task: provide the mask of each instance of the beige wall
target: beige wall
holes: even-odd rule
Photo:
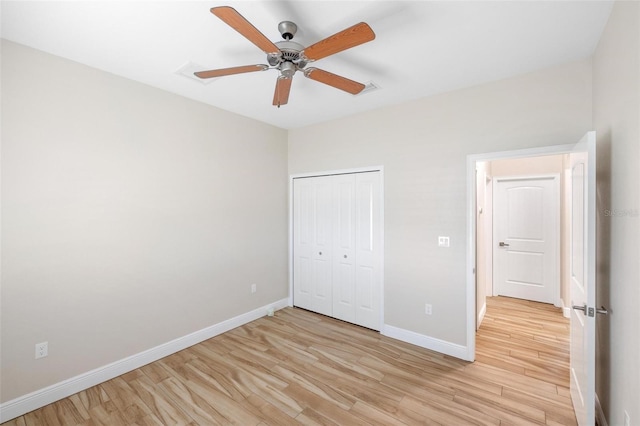
[[[113,362],[283,298],[287,298],[287,140],[286,131],[12,43],[2,41],[2,182],[1,397],[3,402]],[[34,361],[34,344],[44,341],[49,343],[49,357]],[[250,283],[257,283],[258,293],[250,295]]]
[[[597,225],[598,303],[610,308],[610,316],[597,318],[597,332],[596,389],[609,425],[624,425],[624,409],[629,413],[632,426],[640,423],[640,269],[640,199],[638,191],[640,174],[640,2],[616,2],[593,59],[593,120],[597,135],[598,152],[597,165],[597,196],[598,204]]]
[[[385,320],[386,324],[456,344],[466,345],[466,283],[465,279],[466,197],[466,156],[471,154],[575,143],[591,128],[591,61],[585,60],[513,78],[380,109],[325,123],[289,131],[289,173],[297,173],[376,165],[385,165]],[[451,236],[451,248],[437,248],[437,236]],[[424,316],[424,303],[433,304],[433,316]]]

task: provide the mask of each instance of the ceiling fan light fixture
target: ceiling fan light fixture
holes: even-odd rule
[[[280,67],[281,75],[284,78],[292,78],[295,73],[297,70],[297,66],[291,62],[287,61],[282,63]]]
[[[282,59],[281,60],[282,55],[279,53],[277,54],[268,54],[267,57],[267,62],[272,66],[276,66],[280,63]]]

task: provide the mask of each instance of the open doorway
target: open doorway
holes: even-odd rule
[[[476,212],[476,171],[478,162],[508,159],[527,159],[533,157],[570,153],[568,167],[564,168],[565,184],[563,197],[568,201],[566,205],[571,207],[565,232],[570,234],[561,260],[570,267],[570,282],[561,301],[563,316],[555,306],[558,318],[566,322],[568,336],[564,342],[526,333],[525,337],[535,342],[545,341],[551,345],[562,345],[564,351],[569,351],[570,365],[568,379],[563,381],[565,385],[555,388],[565,396],[564,404],[572,405],[578,424],[590,424],[594,423],[596,402],[595,389],[595,295],[596,291],[595,274],[596,185],[595,174],[596,155],[595,132],[586,133],[575,145],[554,146],[515,151],[471,155],[467,157],[467,287],[467,360],[476,361],[481,365],[488,364],[476,358],[483,341],[477,341],[476,324],[477,296],[476,287]],[[506,351],[516,360],[509,371],[521,375],[528,380],[532,375],[552,371],[546,364],[554,361],[547,356],[545,360],[517,359],[523,355],[513,351]],[[487,350],[489,363],[503,367],[507,364],[498,355],[502,348],[500,342],[483,348]],[[535,320],[529,320],[524,325],[540,327]],[[553,380],[559,377],[546,375],[546,379]],[[517,330],[506,334],[518,334]],[[562,371],[567,371],[566,367],[562,365]]]
[[[476,171],[479,163],[503,160],[513,160],[520,159],[524,161],[528,158],[568,154],[574,149],[574,144],[567,144],[510,151],[506,151],[469,155],[467,157],[467,248],[466,303],[467,308],[466,329],[466,347],[467,353],[465,359],[471,361],[475,360],[476,344],[476,332],[479,316],[484,313],[482,298],[493,293],[493,277],[489,275],[491,279],[487,281],[487,267],[481,273],[484,278],[482,288],[477,292],[477,266],[476,223],[478,219],[477,198],[477,188]],[[494,265],[491,257],[485,255],[489,252],[485,250],[484,265]],[[563,315],[568,316],[569,309],[564,309],[569,304],[565,303],[563,310]],[[565,248],[561,248],[561,255],[565,252]],[[487,210],[485,205],[482,215]],[[480,293],[480,299],[477,298],[477,293]],[[485,175],[484,180],[486,186],[487,182]],[[492,175],[488,176],[493,179]]]
[[[486,313],[488,297],[505,296],[550,304],[562,308],[566,318],[569,314],[568,303],[569,274],[568,267],[568,184],[566,178],[569,162],[568,154],[551,154],[528,157],[489,159],[476,162],[476,194],[475,213],[476,235],[476,330],[480,327]]]
[[[513,381],[525,381],[543,393],[551,390],[555,391],[553,404],[563,408],[554,420],[562,424],[576,424],[570,394],[570,375],[569,290],[569,205],[570,199],[568,178],[570,166],[569,153],[559,148],[560,152],[516,153],[499,153],[494,157],[490,154],[473,162],[474,180],[473,217],[474,233],[471,237],[475,251],[474,299],[476,316],[473,320],[474,358],[476,366],[493,372],[507,371]]]

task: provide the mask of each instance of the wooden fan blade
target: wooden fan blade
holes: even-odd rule
[[[219,18],[233,28],[267,54],[272,53],[277,53],[280,51],[278,47],[265,36],[233,8],[228,6],[210,8],[211,13]]]
[[[312,60],[317,60],[370,41],[375,38],[375,34],[367,23],[361,22],[314,44],[306,48],[302,52],[307,59]]]
[[[269,69],[268,65],[248,65],[246,66],[242,66],[220,69],[204,71],[197,72],[193,73],[198,77],[204,79],[224,76],[236,74],[252,72],[259,71],[264,71]]]
[[[277,81],[273,101],[273,105],[279,107],[288,103],[289,94],[291,89],[292,78],[286,78],[278,77]]]
[[[305,76],[311,79],[328,85],[355,95],[361,92],[365,88],[364,84],[343,77],[317,68],[307,68],[304,73]]]

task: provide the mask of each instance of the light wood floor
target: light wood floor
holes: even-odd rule
[[[488,299],[488,311],[477,337],[477,362],[469,363],[384,337],[375,332],[302,310],[289,308],[276,312],[275,317],[265,317],[124,375],[10,421],[6,425],[212,425],[219,424],[264,425],[313,424],[346,425],[370,424],[393,425],[401,424],[454,425],[474,424],[513,425],[537,424],[560,425],[575,424],[568,388],[568,323],[558,309],[546,305],[499,297]]]

